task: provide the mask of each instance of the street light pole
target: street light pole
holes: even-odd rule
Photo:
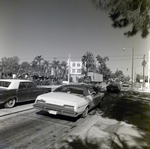
[[[132,80],[131,84],[133,88],[134,76],[134,48],[132,48],[132,66],[131,77],[131,82]],[[122,49],[125,50],[125,48]]]
[[[133,88],[134,78],[133,74],[134,72],[133,73],[134,69],[134,48],[132,48],[132,86]]]
[[[68,65],[68,85],[70,82],[70,55],[69,53]]]

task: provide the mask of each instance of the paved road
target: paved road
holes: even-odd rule
[[[59,139],[63,137],[78,125],[81,125],[84,121],[86,119],[78,119],[70,118],[62,116],[53,116],[48,114],[44,112],[38,112],[33,109],[28,110],[30,111],[26,111],[19,113],[11,115],[0,117],[0,144],[0,148],[7,149],[5,148],[19,149],[23,148],[30,149],[36,148],[41,149],[51,148],[52,145]]]
[[[59,116],[53,116],[43,112],[38,112],[34,109],[32,109],[32,102],[31,104],[19,105],[11,109],[7,109],[1,108],[0,111],[0,148],[4,148],[2,149],[9,148],[17,149],[24,148],[30,149],[36,148],[40,149],[47,148],[52,148],[55,142],[59,141],[60,138],[64,138],[69,134],[77,134],[77,135],[84,130],[86,132],[94,123],[99,116],[94,117],[90,115],[85,119],[71,119],[67,117]],[[11,110],[15,114],[8,114]],[[24,111],[23,112],[20,113],[19,109]],[[100,127],[102,122],[100,120]],[[23,110],[23,109],[23,107],[26,109]],[[2,115],[3,112],[3,117]]]

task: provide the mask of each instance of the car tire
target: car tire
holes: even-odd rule
[[[85,118],[88,114],[88,112],[89,108],[87,106],[81,116],[83,118]]]
[[[13,98],[12,98],[8,100],[7,101],[4,106],[7,108],[11,108],[14,107],[14,106],[16,102],[17,101]]]

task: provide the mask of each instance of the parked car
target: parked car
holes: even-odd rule
[[[120,92],[121,90],[121,85],[118,83],[111,83],[105,88],[107,88],[107,92]]]
[[[122,87],[129,87],[130,85],[130,83],[128,82],[123,82],[122,85]]]
[[[15,105],[15,103],[27,101],[35,100],[37,96],[44,93],[51,92],[51,88],[41,87],[37,87],[33,82],[28,80],[12,79],[0,79],[0,104],[3,104],[5,107],[10,108],[14,107]]]
[[[97,106],[103,101],[104,93],[99,93],[101,92],[96,93],[91,85],[83,84],[71,84],[69,85],[63,85],[55,89],[53,92],[44,94],[37,97],[35,102],[33,106],[34,106],[34,108],[39,110],[42,111],[46,111],[51,114],[57,115],[58,114],[67,116],[76,117],[80,115],[83,117],[86,117],[88,113],[88,111]]]

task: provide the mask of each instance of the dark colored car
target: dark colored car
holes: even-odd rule
[[[121,90],[121,85],[117,83],[113,83],[109,84],[106,88],[107,88],[107,92],[120,92]]]
[[[51,88],[41,87],[37,87],[33,82],[29,80],[11,79],[0,79],[0,104],[2,104],[6,107],[8,108],[12,108],[15,104],[15,103],[28,101],[35,100],[38,95],[43,94],[49,92],[51,92]]]

